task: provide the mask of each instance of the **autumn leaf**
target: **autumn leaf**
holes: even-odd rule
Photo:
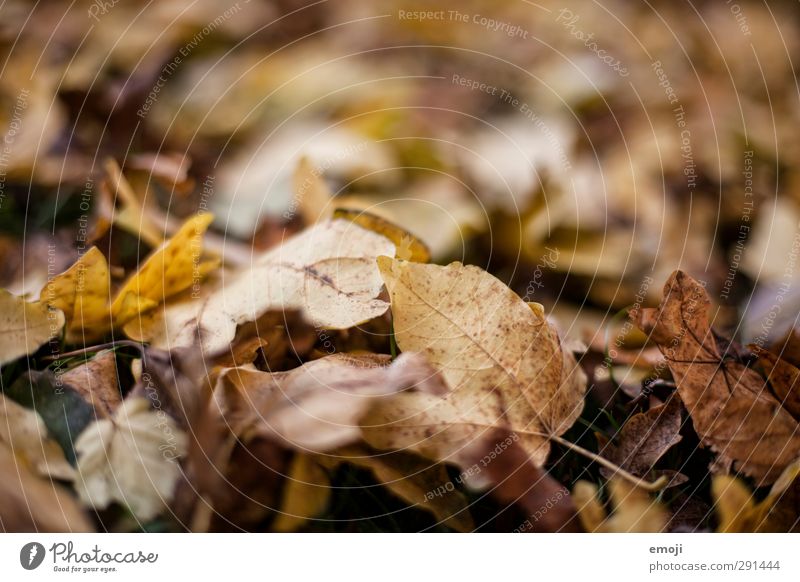
[[[783,357],[768,350],[754,346],[748,346],[758,357],[760,363],[766,374],[769,385],[772,389],[774,395],[778,401],[796,420],[800,421],[800,370],[792,363]]]
[[[664,287],[664,298],[658,309],[643,309],[633,315],[640,328],[651,336],[665,356],[683,402],[703,443],[717,453],[717,466],[732,464],[734,468],[754,477],[761,484],[770,484],[800,453],[800,433],[797,422],[767,389],[764,380],[758,373],[727,353],[711,329],[711,304],[705,289],[696,281],[681,271],[675,271]]]
[[[203,351],[214,353],[229,347],[239,325],[254,321],[269,311],[301,310],[312,324],[323,328],[347,329],[383,314],[389,305],[379,298],[382,282],[374,262],[377,255],[394,254],[394,245],[386,238],[343,220],[322,222],[287,241],[281,246],[253,259],[253,267],[224,276],[213,285],[206,285],[199,297],[185,297],[154,314],[150,320],[143,320],[135,330],[130,325],[127,330],[134,338],[149,341],[156,347],[192,346],[199,335]]]
[[[663,531],[668,521],[667,511],[645,491],[622,479],[612,478],[608,484],[611,502],[614,508],[613,513],[608,516],[599,498],[597,485],[584,481],[579,481],[574,487],[572,495],[582,526],[586,532],[619,533],[653,533]]]
[[[228,422],[245,442],[257,437],[273,439],[304,452],[326,452],[359,440],[361,432],[359,423],[362,417],[381,397],[414,387],[429,392],[442,391],[441,382],[422,356],[415,354],[406,354],[389,364],[389,357],[336,355],[309,362],[289,372],[270,373],[246,368],[231,368],[221,376],[216,390]]]
[[[680,442],[682,438],[679,433],[681,426],[680,401],[677,396],[673,396],[665,404],[653,407],[647,411],[635,414],[626,422],[612,442],[600,450],[608,459],[637,476],[644,476],[650,471],[658,460],[673,446]]]
[[[186,437],[163,411],[151,410],[149,401],[143,398],[131,398],[122,403],[112,418],[98,421],[92,424],[78,437],[75,446],[78,456],[78,476],[74,484],[82,502],[97,509],[107,508],[114,500],[129,508],[136,518],[143,520],[151,519],[160,513],[171,498],[180,469],[177,459],[185,453]]]
[[[111,312],[116,326],[122,326],[171,297],[199,282],[207,274],[219,265],[218,259],[202,259],[202,237],[214,217],[209,213],[200,213],[187,220],[174,236],[148,258],[118,292],[111,306]]]
[[[122,402],[119,384],[116,355],[114,351],[106,350],[99,353],[85,363],[59,375],[60,381],[70,386],[90,405],[102,415],[108,416],[112,415]]]
[[[35,351],[49,340],[60,334],[65,322],[64,313],[57,309],[49,308],[46,304],[39,302],[26,302],[23,298],[15,296],[4,289],[0,289],[0,367]]]
[[[431,256],[430,251],[423,242],[411,233],[378,215],[366,211],[338,208],[333,213],[333,217],[348,220],[366,229],[384,236],[394,243],[397,249],[396,257],[403,260],[425,263],[430,262]]]
[[[479,268],[453,263],[445,267],[406,262],[381,256],[379,266],[391,296],[395,338],[402,351],[415,351],[424,354],[445,378],[452,391],[443,399],[424,393],[400,394],[384,404],[377,405],[364,422],[365,439],[375,448],[412,449],[432,458],[457,462],[456,455],[467,442],[491,428],[505,428],[519,434],[521,445],[538,467],[547,460],[550,439],[563,434],[575,421],[582,409],[585,379],[570,353],[562,351],[558,336],[540,311],[535,311],[500,281]]]
[[[330,480],[327,472],[313,455],[296,454],[292,462],[287,475],[281,505],[272,527],[275,531],[282,532],[296,531],[308,521],[319,515],[328,504],[330,497]]]
[[[779,532],[781,525],[787,523],[793,528],[800,517],[796,505],[791,515],[787,516],[777,515],[781,508],[776,506],[789,488],[795,485],[800,472],[800,458],[786,467],[772,486],[768,495],[760,501],[756,501],[742,480],[731,476],[723,475],[714,476],[712,482],[712,494],[715,500],[715,507],[719,523],[718,532],[736,533]]]
[[[79,505],[66,489],[48,479],[39,478],[18,461],[11,449],[4,443],[0,442],[0,481],[0,530],[7,532],[52,532],[57,533],[72,532],[76,533],[93,531],[91,524]]]
[[[332,194],[321,175],[321,171],[314,166],[307,156],[303,156],[299,161],[292,176],[294,199],[294,203],[303,219],[305,225],[313,225],[329,217],[331,213]]]
[[[104,256],[95,246],[84,254],[66,271],[56,276],[45,285],[40,294],[41,301],[62,311],[66,319],[66,340],[71,343],[91,341],[100,337],[111,328],[111,321],[109,309],[110,297],[110,278],[108,265]]]
[[[48,436],[45,424],[35,411],[23,407],[1,394],[0,395],[0,447],[5,446],[12,452],[19,465],[25,467],[41,476],[68,481],[73,479],[75,472],[73,468],[67,461],[59,444]]]

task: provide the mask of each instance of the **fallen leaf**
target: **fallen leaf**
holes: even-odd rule
[[[59,445],[47,435],[47,429],[44,423],[37,413],[20,405],[0,394],[0,446],[6,446],[13,454],[18,462],[18,466],[26,467],[41,476],[68,481],[74,477],[75,472],[72,466],[66,461],[63,451]]]
[[[40,301],[63,311],[66,319],[66,341],[72,343],[87,343],[103,336],[112,327],[109,309],[110,297],[110,278],[108,265],[104,256],[97,247],[93,247],[66,271],[56,276],[45,285],[40,294]]]
[[[570,353],[561,349],[558,336],[541,312],[533,309],[496,278],[476,267],[453,263],[445,267],[406,262],[381,256],[379,265],[391,297],[395,337],[401,350],[422,352],[444,377],[452,391],[443,399],[423,392],[399,394],[386,403],[377,405],[364,422],[365,439],[378,449],[412,449],[432,458],[456,462],[459,451],[470,440],[490,428],[504,428],[519,434],[521,445],[538,467],[544,465],[550,449],[549,440],[562,434],[575,422],[582,409],[586,380]]]
[[[797,422],[768,391],[763,378],[756,372],[731,356],[711,329],[711,306],[709,297],[702,285],[681,271],[675,271],[665,285],[664,298],[658,309],[643,309],[633,315],[639,327],[658,344],[668,363],[683,402],[703,443],[718,455],[715,467],[731,466],[753,477],[762,485],[772,483],[785,468],[800,455],[800,433]]]
[[[348,220],[366,229],[384,236],[394,243],[397,250],[396,257],[403,260],[425,263],[431,261],[431,253],[425,244],[418,238],[399,226],[380,216],[367,211],[338,208],[333,213],[333,217]]]
[[[330,494],[330,480],[326,471],[319,463],[314,456],[298,453],[293,460],[286,478],[282,500],[277,516],[271,527],[276,531],[281,532],[295,531],[304,525],[307,521],[316,517],[323,511],[329,502]]]
[[[798,518],[798,508],[794,507],[794,514],[787,520],[779,520],[779,516],[775,515],[776,505],[800,475],[800,458],[789,465],[773,484],[768,495],[760,501],[756,502],[752,494],[740,479],[725,475],[714,476],[712,480],[712,494],[714,498],[719,532],[737,533],[778,532],[781,521],[796,525]]]
[[[342,354],[336,354],[306,364],[288,372],[269,373],[247,368],[231,368],[221,376],[216,390],[226,419],[245,443],[257,437],[268,438],[304,452],[326,452],[359,440],[361,433],[359,422],[368,409],[381,397],[414,387],[430,392],[441,392],[441,382],[422,356],[415,354],[405,354],[389,365],[389,357],[375,355],[358,357]]]
[[[19,463],[14,454],[4,443],[0,443],[0,473],[3,477],[0,481],[0,530],[8,533],[17,532],[38,532],[69,533],[91,532],[93,529],[84,513],[70,494],[56,483],[37,477]]]
[[[673,395],[664,405],[652,407],[647,411],[633,415],[623,426],[612,442],[601,448],[601,453],[614,463],[638,476],[645,476],[660,458],[673,446],[680,442],[682,438],[679,433],[681,425],[680,399]],[[601,472],[612,472],[601,467]]]
[[[754,346],[748,346],[759,357],[759,361],[766,374],[767,380],[778,402],[792,415],[794,419],[800,421],[800,369],[782,357],[768,350]]]
[[[75,486],[82,503],[101,510],[116,501],[129,508],[137,519],[148,520],[159,514],[170,500],[180,471],[178,460],[185,452],[186,437],[163,411],[151,410],[149,401],[142,398],[131,398],[122,403],[112,418],[94,422],[80,435],[75,444],[78,455],[78,475]]]
[[[15,296],[4,289],[0,289],[0,366],[32,353],[51,339],[60,334],[65,322],[64,314],[59,310],[50,308],[41,302],[26,302],[23,298]]]
[[[199,283],[203,277],[218,266],[219,262],[214,259],[202,260],[202,236],[213,220],[213,215],[206,213],[199,213],[188,219],[175,235],[148,258],[118,292],[111,306],[111,312],[116,326],[123,326],[127,323],[138,318],[143,313],[162,303],[172,296]]]
[[[119,384],[116,355],[114,351],[106,350],[97,354],[85,363],[61,374],[58,379],[76,390],[81,397],[103,416],[111,416],[121,403],[122,399]]]
[[[584,481],[578,481],[573,490],[572,495],[583,528],[586,532],[621,533],[655,533],[663,531],[668,521],[667,511],[656,501],[651,499],[648,493],[621,479],[613,478],[607,483],[614,511],[612,515],[608,516],[599,498],[597,485]]]
[[[51,437],[59,443],[69,462],[74,463],[76,459],[73,447],[75,441],[89,423],[96,418],[98,413],[74,388],[49,371],[31,371],[23,373],[5,392],[6,395],[25,407],[35,410],[43,420]]]
[[[383,314],[388,308],[388,303],[378,298],[383,284],[374,262],[377,256],[395,253],[394,245],[387,239],[344,220],[334,220],[320,223],[288,240],[282,245],[254,259],[252,267],[223,277],[212,286],[208,284],[198,298],[189,297],[171,304],[154,314],[151,320],[136,321],[137,328],[130,327],[125,330],[136,339],[149,341],[156,347],[192,346],[199,335],[203,351],[215,353],[228,348],[236,334],[237,326],[254,321],[269,311],[301,310],[312,324],[323,328],[342,329],[349,328]]]

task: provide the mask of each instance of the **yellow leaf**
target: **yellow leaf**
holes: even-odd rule
[[[51,308],[41,302],[28,302],[0,288],[0,367],[21,357],[32,353],[52,338],[60,334],[65,322],[64,312]]]
[[[281,532],[296,531],[309,520],[319,515],[327,506],[330,496],[330,481],[324,468],[316,461],[314,456],[298,453],[294,458],[286,478],[287,482],[283,494],[283,498],[279,513],[271,527],[275,530]]]
[[[599,500],[597,485],[580,480],[575,486],[572,495],[582,526],[586,532],[618,533],[634,532],[643,533],[663,531],[668,521],[667,511],[645,491],[619,478],[612,478],[608,483],[611,501],[614,508],[613,514],[608,516]]]
[[[741,533],[774,532],[779,531],[779,523],[786,522],[793,525],[797,520],[797,507],[788,520],[778,520],[775,514],[776,505],[800,475],[800,458],[786,467],[772,486],[768,495],[761,502],[756,502],[752,494],[740,479],[726,475],[714,476],[712,480],[712,494],[715,500],[715,507],[719,523],[718,532]]]
[[[66,331],[66,338],[68,342],[96,340],[111,328],[111,322],[109,308],[110,299],[109,270],[105,257],[96,247],[92,247],[67,270],[51,279],[43,288],[40,294],[41,301],[64,312],[67,324]]]
[[[293,175],[293,181],[294,201],[306,225],[312,225],[330,216],[332,195],[320,174],[320,170],[314,167],[307,156],[303,156],[298,163]]]
[[[393,242],[397,248],[396,257],[400,259],[415,262],[426,263],[430,261],[431,255],[427,246],[420,240],[412,234],[381,216],[366,211],[338,208],[333,213],[333,217],[348,220],[366,229],[384,236]]]
[[[163,302],[168,298],[199,283],[202,278],[220,263],[216,260],[202,261],[202,237],[213,220],[211,213],[200,213],[187,220],[175,235],[159,249],[153,253],[119,291],[111,307],[115,325],[121,326]]]

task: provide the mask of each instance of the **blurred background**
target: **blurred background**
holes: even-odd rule
[[[227,260],[264,250],[303,226],[292,174],[304,155],[331,190],[330,208],[365,209],[398,222],[428,244],[437,263],[458,260],[484,266],[529,300],[544,303],[567,338],[594,343],[615,313],[634,302],[654,303],[669,272],[680,267],[703,281],[722,310],[718,324],[743,341],[775,339],[793,325],[800,305],[795,283],[798,247],[799,158],[798,3],[729,0],[678,2],[471,0],[437,2],[342,0],[22,1],[6,0],[0,8],[0,113],[5,134],[0,150],[0,286],[34,294],[48,277],[65,269],[91,244],[98,244],[117,267],[126,267],[173,232],[180,218],[203,208],[215,213],[214,235]],[[773,300],[782,288],[781,313],[776,317]]]

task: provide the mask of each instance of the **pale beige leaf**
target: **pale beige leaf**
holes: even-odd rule
[[[379,264],[391,296],[395,337],[401,350],[422,352],[445,378],[452,391],[442,400],[426,394],[414,393],[400,394],[384,404],[378,404],[364,421],[365,439],[376,448],[413,449],[428,457],[458,462],[457,455],[466,442],[491,428],[504,428],[518,433],[522,445],[535,464],[543,466],[549,452],[549,439],[562,434],[573,424],[582,410],[586,379],[570,354],[561,349],[558,336],[540,310],[533,309],[496,278],[476,267],[453,263],[445,267],[406,262],[381,256]]]
[[[148,520],[159,514],[172,497],[176,481],[180,474],[178,460],[186,451],[186,437],[163,411],[151,411],[149,400],[142,398],[133,398],[125,401],[117,410],[113,418],[94,422],[81,433],[74,446],[78,456],[78,476],[76,480],[76,489],[81,500],[89,506],[101,509],[116,501],[128,507],[137,519]]]
[[[213,284],[204,285],[202,292],[173,303],[142,322],[140,329],[125,328],[133,337],[149,341],[156,347],[175,347],[192,346],[199,334],[203,350],[214,352],[229,347],[238,325],[256,320],[267,311],[301,309],[312,324],[325,328],[345,329],[379,316],[388,309],[388,303],[378,298],[383,284],[374,261],[378,255],[394,255],[395,247],[388,239],[344,220],[322,222],[290,239],[281,246],[254,258],[251,268],[224,275]]]

